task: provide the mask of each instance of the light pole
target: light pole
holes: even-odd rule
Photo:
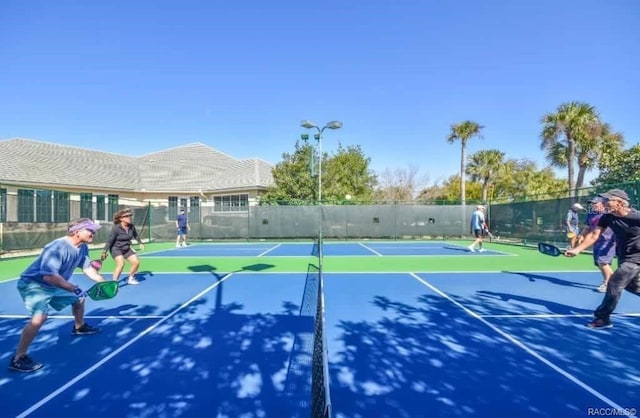
[[[327,123],[324,127],[320,128],[313,122],[309,120],[302,120],[300,125],[307,129],[312,129],[316,128],[317,132],[314,136],[318,144],[319,155],[318,168],[318,204],[321,205],[322,199],[322,135],[325,129],[340,129],[344,124],[340,121],[332,121]]]

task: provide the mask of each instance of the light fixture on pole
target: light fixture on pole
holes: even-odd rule
[[[303,127],[307,129],[316,129],[318,133],[314,134],[314,139],[316,139],[318,146],[319,161],[318,162],[318,204],[320,205],[322,201],[322,135],[325,129],[340,129],[344,124],[340,121],[332,121],[327,123],[324,127],[320,128],[313,122],[309,120],[302,120],[300,124]]]

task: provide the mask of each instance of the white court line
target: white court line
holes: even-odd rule
[[[195,296],[165,316],[157,322],[144,330],[136,336],[84,371],[39,401],[23,412],[16,416],[16,418],[24,418],[40,408],[47,403],[106,363],[118,354],[146,335],[150,333],[162,324],[195,301],[200,298],[230,277],[234,273],[230,273]]]
[[[478,315],[479,317],[484,318],[593,318],[593,314],[498,314],[494,315]],[[612,316],[626,317],[640,317],[640,313],[613,313]]]
[[[411,272],[411,276],[420,282],[470,315],[480,321],[485,325],[527,353],[552,369],[561,375],[593,395],[605,403],[610,407],[620,411],[625,409],[590,386],[544,357],[510,334],[502,330],[471,310],[466,307],[415,274]],[[635,415],[628,415],[632,418],[639,418]]]
[[[378,252],[364,244],[360,242],[359,241],[358,245],[362,246],[362,247],[371,252],[379,256],[382,256],[382,254]]]
[[[258,255],[258,257],[260,257],[264,256],[270,252],[274,251],[276,249],[281,246],[283,245],[280,243],[263,252]]]

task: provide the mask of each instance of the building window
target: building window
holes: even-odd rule
[[[34,222],[34,190],[28,189],[18,189],[18,214],[18,222]]]
[[[106,200],[104,195],[97,195],[96,198],[96,219],[99,220],[109,220],[106,216],[106,206],[105,202]]]
[[[169,196],[168,199],[168,215],[169,219],[175,219],[177,215],[178,211],[178,197],[176,196]]]
[[[201,200],[199,196],[193,196],[189,198],[190,207],[189,208],[189,216],[193,221],[191,222],[199,222],[199,220],[201,216],[200,206]]]
[[[7,190],[3,188],[0,188],[0,222],[6,222],[7,220]]]
[[[119,196],[110,194],[108,196],[108,214],[109,220],[113,219],[114,216],[119,209]]]
[[[70,218],[70,197],[68,192],[55,191],[53,192],[54,212],[54,222],[69,222]]]
[[[92,193],[80,193],[80,218],[86,218],[93,219],[93,204],[92,206],[93,197]]]
[[[36,190],[35,192],[36,204],[35,202],[36,210],[36,222],[52,222],[52,191],[48,190]]]
[[[248,194],[242,194],[238,195],[218,196],[214,196],[214,212],[244,212],[248,211]]]

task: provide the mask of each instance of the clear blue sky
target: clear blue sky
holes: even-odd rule
[[[567,101],[585,101],[596,107],[605,121],[624,134],[627,146],[640,142],[640,0],[391,0],[347,1],[261,0],[47,1],[1,0],[0,11],[0,139],[19,137],[136,156],[199,141],[237,158],[258,157],[275,164],[285,152],[292,152],[301,132],[300,119],[311,119],[320,125],[336,118],[344,123],[343,129],[324,132],[324,151],[336,150],[338,141],[344,145],[360,145],[375,171],[415,166],[433,182],[459,172],[460,145],[445,142],[451,123],[471,119],[485,126],[484,139],[470,140],[469,153],[482,149],[501,149],[510,158],[531,158],[542,168],[545,164],[540,147],[541,116]]]

